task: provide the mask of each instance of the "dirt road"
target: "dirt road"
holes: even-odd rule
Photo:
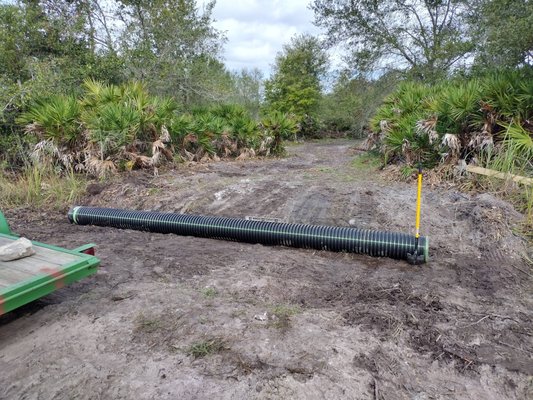
[[[65,213],[6,212],[14,231],[30,238],[72,248],[87,242],[97,242],[102,265],[98,275],[66,288],[0,319],[0,399],[529,399],[533,398],[533,273],[520,256],[528,250],[524,241],[512,232],[522,217],[508,204],[487,194],[472,196],[451,190],[424,188],[422,231],[430,237],[430,263],[419,267],[389,259],[185,237],[69,225]],[[277,218],[287,222],[324,224],[409,232],[413,230],[415,185],[385,181],[367,160],[359,157],[351,141],[332,141],[289,146],[289,157],[279,160],[257,160],[182,166],[154,178],[144,173],[132,173],[119,182],[92,185],[83,205],[92,205],[240,217],[251,216]]]

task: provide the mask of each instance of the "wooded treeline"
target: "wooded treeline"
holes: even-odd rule
[[[368,124],[386,95],[393,92],[399,82],[412,81],[427,85],[442,85],[448,82],[467,82],[496,74],[504,77],[511,71],[516,73],[508,84],[519,87],[514,91],[522,98],[531,94],[527,85],[533,59],[533,4],[526,0],[313,0],[310,5],[315,14],[315,22],[326,34],[321,38],[304,35],[293,37],[273,61],[272,75],[265,80],[260,70],[229,71],[224,65],[222,55],[226,37],[213,26],[214,0],[199,3],[194,0],[43,0],[21,0],[0,3],[0,159],[10,163],[20,162],[20,156],[42,139],[52,140],[56,146],[64,146],[65,138],[57,139],[63,128],[53,131],[52,126],[74,126],[83,143],[108,135],[111,141],[118,131],[129,132],[129,139],[149,136],[145,132],[156,129],[150,140],[158,140],[163,126],[173,135],[188,135],[171,131],[173,126],[190,131],[189,143],[205,143],[207,153],[223,133],[234,132],[241,122],[230,119],[236,116],[256,122],[255,129],[248,128],[252,136],[269,124],[284,132],[284,137],[313,136],[334,132],[360,135],[377,126]],[[79,102],[92,93],[88,88],[95,82],[115,95],[114,99],[124,99],[131,82],[140,82],[145,103],[138,100],[107,106],[115,100],[103,98],[101,105],[109,114],[109,121],[89,122],[87,112]],[[530,138],[530,103],[521,101],[526,113],[494,119],[520,126]],[[162,99],[173,104],[162,112],[167,116],[152,126],[138,124]],[[342,47],[344,56],[343,64],[333,70],[327,50],[332,46]],[[236,107],[232,112],[223,113],[225,121],[218,120],[220,113],[210,113],[209,109],[222,104]],[[488,101],[481,96],[473,101],[475,108]],[[192,122],[204,119],[204,125],[192,127]],[[509,91],[502,82],[495,90]],[[188,129],[178,122],[189,119]],[[498,125],[490,131],[497,133],[503,129]]]
[[[55,1],[21,1],[0,4],[0,57],[1,83],[4,124],[9,121],[9,112],[25,106],[36,97],[51,93],[78,93],[83,82],[89,78],[104,83],[119,84],[131,81],[142,81],[153,95],[173,97],[183,107],[188,108],[212,102],[241,103],[255,113],[259,105],[261,74],[258,70],[228,71],[221,60],[221,51],[225,40],[222,33],[213,28],[212,11],[215,2],[209,2],[200,10],[194,0],[150,1]]]

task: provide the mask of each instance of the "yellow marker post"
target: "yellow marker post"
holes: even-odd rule
[[[413,254],[409,253],[407,254],[407,258],[410,263],[415,265],[422,264],[425,260],[424,254],[420,254],[419,251],[420,225],[421,204],[422,184],[422,168],[420,163],[418,169],[418,178],[417,199],[416,210],[415,233],[415,246]]]
[[[418,240],[420,236],[420,222],[421,204],[422,182],[422,172],[421,167],[419,164],[418,175],[418,183],[417,198],[416,213],[415,232],[415,236],[417,240],[417,248],[418,246]]]

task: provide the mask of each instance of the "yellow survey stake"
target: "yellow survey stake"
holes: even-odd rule
[[[420,221],[421,203],[422,181],[422,175],[421,168],[419,168],[418,177],[418,182],[417,199],[416,212],[415,233],[415,237],[418,239],[420,235],[419,231],[420,229]]]

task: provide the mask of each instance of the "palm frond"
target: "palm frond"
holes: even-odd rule
[[[30,133],[36,133],[42,135],[43,138],[52,140],[57,144],[66,144],[70,145],[77,140],[80,130],[80,124],[78,120],[80,115],[80,108],[76,98],[69,96],[57,95],[37,100],[26,112],[21,114],[17,119],[17,123],[27,126],[26,131]]]

